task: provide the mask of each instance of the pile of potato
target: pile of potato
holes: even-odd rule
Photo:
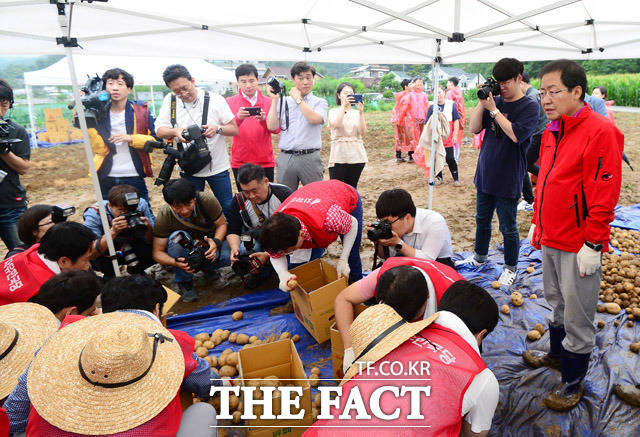
[[[610,241],[611,245],[623,252],[640,254],[640,231],[636,231],[612,227],[610,235]]]

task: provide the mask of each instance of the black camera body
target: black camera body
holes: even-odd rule
[[[278,80],[276,76],[272,76],[268,79],[267,83],[271,88],[273,93],[276,94],[283,93],[283,95],[286,91],[285,85],[282,81]]]
[[[17,138],[13,137],[10,121],[9,119],[0,118],[0,154],[6,154],[10,152],[12,144],[21,142],[21,140]]]
[[[187,127],[187,129],[183,130],[182,135],[186,142],[190,143],[190,147],[195,147],[198,157],[205,157],[209,154],[209,150],[207,144],[206,139],[203,135],[206,129],[198,125],[194,124]]]
[[[127,211],[123,216],[127,222],[129,232],[133,233],[134,236],[144,238],[147,230],[147,227],[142,218],[144,214],[138,210],[139,202],[139,195],[134,192],[124,194]]]
[[[183,232],[180,232],[173,237],[172,242],[178,244],[186,250],[185,261],[195,272],[202,270],[212,262],[206,258],[205,253],[206,251],[202,245],[187,234]]]
[[[479,99],[484,100],[489,98],[490,92],[494,96],[500,95],[501,91],[499,83],[492,77],[488,77],[486,81],[477,91],[477,95]]]
[[[97,74],[93,77],[89,77],[86,83],[81,89],[84,93],[81,97],[81,101],[85,111],[85,118],[88,128],[97,127],[98,121],[102,120],[106,117],[108,108],[110,101],[110,94],[104,90],[102,80]],[[74,125],[77,129],[80,127],[77,114],[74,117]],[[72,103],[68,105],[68,109],[73,109],[76,103]]]
[[[371,225],[371,229],[367,230],[367,236],[372,242],[376,242],[380,239],[388,239],[393,237],[391,223],[387,220],[378,220]]]
[[[165,185],[170,179],[176,164],[183,157],[183,153],[176,148],[162,141],[147,141],[142,149],[148,153],[152,153],[154,149],[161,149],[167,156],[164,161],[156,179],[154,183],[156,186]]]
[[[61,203],[53,206],[52,209],[51,216],[52,222],[56,224],[58,223],[65,222],[69,216],[73,215],[76,211],[75,207],[70,204],[66,203]]]
[[[257,229],[252,229],[246,234],[241,235],[241,240],[243,243],[247,253],[238,256],[238,260],[232,265],[232,270],[241,277],[243,277],[249,274],[256,274],[263,267],[263,263],[259,259],[251,257],[251,254],[255,253],[254,246],[254,240],[259,230]]]

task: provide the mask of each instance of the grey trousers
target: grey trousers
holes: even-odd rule
[[[276,167],[277,171],[276,178],[278,183],[285,185],[295,191],[300,183],[304,185],[317,181],[323,181],[324,165],[319,151],[302,155],[297,155],[280,152],[276,160]]]
[[[550,324],[555,326],[564,325],[566,336],[561,344],[565,350],[579,354],[590,353],[595,345],[595,330],[594,320],[599,294],[602,269],[600,268],[591,276],[580,277],[577,265],[577,254],[543,246],[542,251],[542,258],[544,297],[553,309],[548,319]]]
[[[181,422],[176,437],[213,437],[217,436],[217,427],[216,412],[214,408],[211,404],[204,402],[199,402],[189,407],[183,412]]]

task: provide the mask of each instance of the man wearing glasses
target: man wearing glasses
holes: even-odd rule
[[[163,80],[172,92],[165,97],[155,124],[157,136],[187,144],[181,133],[191,125],[197,125],[205,129],[203,133],[210,153],[210,161],[197,171],[187,173],[183,170],[180,175],[193,183],[197,191],[204,191],[205,181],[209,184],[210,188],[222,207],[225,217],[228,216],[232,197],[232,190],[229,175],[230,162],[224,136],[234,136],[238,134],[238,128],[233,114],[224,98],[220,96],[196,87],[195,79],[183,65],[175,64],[167,67],[163,73]],[[183,144],[185,148],[194,146]]]
[[[504,268],[499,280],[501,284],[508,287],[512,285],[516,277],[520,240],[516,219],[518,200],[522,192],[523,180],[527,165],[526,152],[537,124],[539,107],[535,101],[524,96],[520,86],[522,80],[523,64],[515,58],[503,58],[493,66],[493,75],[500,85],[500,96],[491,95],[486,99],[481,99],[471,115],[470,126],[471,131],[476,134],[486,128],[485,134],[480,152],[474,182],[477,188],[476,207],[476,234],[474,254],[455,264],[477,267],[486,262],[491,236],[491,224],[494,212],[497,211],[499,227],[504,239]]]

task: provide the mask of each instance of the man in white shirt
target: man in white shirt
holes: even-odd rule
[[[384,256],[383,247],[388,247],[390,256],[402,256],[420,258],[437,261],[453,268],[451,258],[453,254],[450,232],[443,216],[435,211],[416,207],[409,193],[402,189],[385,190],[376,201],[376,215],[379,220],[386,220],[391,226],[392,238],[381,238],[377,240],[378,256]]]
[[[181,176],[191,181],[198,191],[203,191],[207,181],[227,217],[232,199],[232,190],[229,174],[230,162],[224,136],[234,136],[238,134],[238,128],[234,116],[224,98],[219,95],[197,88],[195,80],[184,66],[176,64],[167,67],[163,73],[163,80],[172,92],[165,97],[157,119],[155,125],[157,133],[160,137],[185,143],[182,133],[188,127],[192,125],[202,126],[210,154],[211,161],[199,170],[191,174],[186,174],[183,169]],[[172,119],[172,107],[175,103],[175,119]],[[204,111],[206,105],[208,110]]]

